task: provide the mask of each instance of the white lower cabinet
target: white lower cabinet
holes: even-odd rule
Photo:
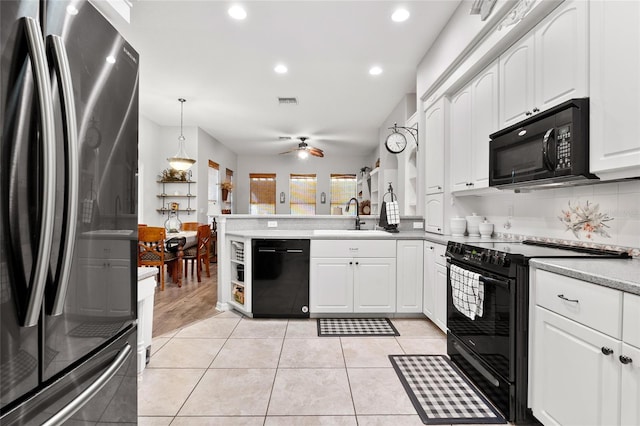
[[[620,387],[619,362],[616,355],[622,350],[620,341],[536,305],[535,343],[533,347],[534,371],[533,383],[535,404],[533,412],[537,419],[546,425],[613,425],[618,424],[617,417]],[[612,353],[607,356],[603,351]]]
[[[638,327],[636,323],[640,308],[640,297],[573,278],[533,268],[531,272],[531,308],[532,329],[530,343],[530,406],[536,418],[546,425],[640,425],[640,349],[634,345]]]
[[[447,274],[445,256],[446,246],[426,241],[424,244],[424,262],[423,285],[423,313],[430,319],[444,332],[446,332],[447,310]]]
[[[396,241],[346,240],[318,240],[311,243],[310,280],[310,313],[391,313],[396,311]]]
[[[423,250],[424,242],[421,240],[399,240],[397,243],[397,266],[396,283],[397,287],[396,304],[396,312],[409,313],[422,313],[423,309]]]

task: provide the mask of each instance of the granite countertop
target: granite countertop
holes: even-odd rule
[[[141,281],[149,277],[155,276],[158,272],[158,268],[156,267],[138,267],[137,270],[138,281]]]
[[[640,259],[590,259],[586,258],[580,259],[551,259],[540,258],[530,260],[530,265],[536,268],[586,281],[619,290],[635,294],[640,295]]]

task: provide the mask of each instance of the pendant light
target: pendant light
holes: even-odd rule
[[[177,153],[172,157],[167,158],[170,165],[173,169],[180,171],[185,171],[191,167],[196,161],[196,160],[189,157],[185,150],[185,138],[183,135],[183,110],[184,102],[187,102],[183,97],[178,99],[181,104],[181,116],[180,131],[180,135],[178,139],[179,143],[179,149]]]

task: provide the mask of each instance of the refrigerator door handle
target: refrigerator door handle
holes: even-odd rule
[[[105,386],[123,365],[132,351],[131,346],[128,342],[125,347],[120,351],[114,360],[100,376],[88,387],[72,401],[63,408],[52,417],[42,424],[42,426],[48,426],[61,425],[81,408]]]
[[[34,76],[34,82],[37,92],[40,123],[40,135],[43,151],[42,165],[43,175],[41,223],[37,254],[35,258],[33,281],[25,315],[23,326],[29,327],[37,324],[42,304],[48,273],[53,237],[55,197],[55,144],[54,117],[52,95],[43,36],[38,22],[30,17],[22,17]]]
[[[64,233],[62,247],[62,260],[57,289],[50,315],[57,316],[62,314],[70,277],[71,267],[75,245],[78,207],[79,169],[79,158],[77,144],[77,128],[75,104],[71,74],[67,53],[62,37],[55,35],[49,35],[47,39],[51,61],[50,65],[57,76],[58,86],[61,97],[62,114],[64,126],[63,130],[65,142],[66,181],[65,196],[66,194],[65,216],[63,222]]]

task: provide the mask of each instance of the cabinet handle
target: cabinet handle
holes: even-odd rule
[[[359,265],[359,262],[355,262],[356,265]]]
[[[441,231],[441,228],[439,227],[438,226],[437,231]]]
[[[619,358],[620,362],[623,364],[628,364],[632,363],[632,359],[629,357],[624,355],[620,355]]]
[[[530,111],[526,111],[525,114],[527,116],[531,116],[532,114],[532,112]]]
[[[429,247],[430,250],[434,250],[434,247],[432,246]]]
[[[563,294],[558,294],[557,297],[568,302],[575,303],[579,303],[579,300],[577,299],[570,299],[566,298]]]
[[[437,186],[437,189],[440,190],[443,188],[441,186]]]
[[[533,112],[536,113],[540,111],[537,107],[534,107]]]
[[[349,265],[353,265],[353,262],[351,261],[350,260]]]
[[[614,350],[608,347],[604,347],[604,345],[601,349],[601,352],[605,355],[609,355],[613,354]]]

